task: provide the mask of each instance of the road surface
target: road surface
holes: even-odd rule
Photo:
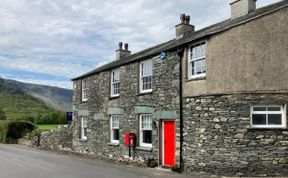
[[[70,155],[65,155],[53,152],[39,150],[17,145],[6,145],[0,144],[0,178],[165,178],[187,178],[192,176],[174,173],[166,170],[133,167],[131,166],[121,165],[114,163],[110,163],[98,160],[86,159]]]

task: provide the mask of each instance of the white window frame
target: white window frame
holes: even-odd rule
[[[286,122],[286,104],[284,105],[252,105],[250,108],[250,124],[252,128],[286,128],[287,123]],[[253,114],[266,114],[266,125],[253,125],[253,117],[252,119]],[[276,125],[268,124],[268,119],[267,115],[270,114],[281,114],[281,125]],[[255,107],[266,107],[264,108],[273,107],[280,107],[280,111],[254,111],[253,108]]]
[[[89,86],[88,79],[83,79],[82,82],[82,101],[87,101],[88,99]]]
[[[120,94],[120,69],[116,69],[116,70],[111,71],[111,97],[118,97]],[[115,93],[115,86],[118,85],[119,85],[118,89],[118,93]]]
[[[88,124],[88,116],[82,116],[81,119],[81,139],[83,140],[87,140],[87,135],[86,136],[85,133],[84,129],[86,128],[86,134],[87,134]],[[84,119],[86,119],[86,126],[84,123]]]
[[[152,144],[153,128],[152,130],[153,125],[152,114],[141,114],[140,117],[140,123],[139,121],[140,125],[139,124],[140,131],[140,135],[139,133],[140,139],[139,139],[140,141],[140,147],[143,147],[152,148]],[[151,144],[149,143],[143,143],[143,131],[145,131],[146,130],[150,130],[151,132]],[[145,128],[143,129],[142,127],[143,117],[150,117],[151,123],[151,124],[150,128]]]
[[[120,119],[119,119],[119,115],[111,115],[110,120],[110,142],[112,143],[119,144],[119,140],[120,138],[117,140],[114,140],[114,129],[118,129],[118,133],[119,131],[120,132],[119,127],[119,123]],[[116,120],[117,120],[119,121],[116,121],[116,123],[112,122]],[[120,134],[121,133],[119,133],[119,138],[120,136]],[[115,123],[116,125],[114,125]]]
[[[140,62],[140,76],[139,74],[140,78],[139,81],[140,81],[139,83],[140,93],[145,93],[152,92],[153,84],[153,63],[152,59],[148,59],[150,60],[147,60]],[[143,82],[144,78],[149,78],[147,77],[151,77],[151,89],[143,89]]]
[[[188,56],[189,54],[188,59],[189,59],[188,62],[188,79],[192,79],[205,77],[206,75],[206,43],[204,42],[200,42],[202,43],[199,43],[195,45],[189,47],[188,52]],[[204,66],[205,72],[204,72],[200,74],[192,74],[192,63],[194,63],[196,61],[201,61],[199,60],[204,60]],[[200,50],[202,54],[198,57],[192,58],[192,50],[200,46],[205,48]]]

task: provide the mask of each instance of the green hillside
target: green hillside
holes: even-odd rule
[[[2,79],[0,79],[0,117],[9,119],[21,119],[24,117],[36,117],[38,114],[43,113],[47,113],[55,111],[56,110],[48,106],[42,101],[41,100],[27,94],[20,90],[20,89],[12,87],[8,84]]]
[[[73,93],[72,90],[55,87],[42,85],[26,83],[16,81],[12,80],[5,80],[6,85],[12,88],[20,90],[25,93],[44,102],[45,103],[49,106],[54,108],[65,112],[70,111],[72,111],[72,97]]]

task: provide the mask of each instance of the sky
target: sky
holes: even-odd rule
[[[204,0],[206,1],[193,0],[103,0],[0,0],[0,77],[24,82],[56,86],[64,88],[72,88],[72,84],[71,79],[96,68],[109,62],[115,60],[115,51],[118,46],[118,42],[129,43],[129,49],[134,53],[145,49],[169,40],[175,38],[175,25],[180,22],[179,16],[182,12],[191,16],[190,23],[194,25],[197,30],[229,18],[230,16],[230,7],[229,3],[233,0]],[[280,1],[278,0],[257,0],[257,7],[261,7],[273,3]]]

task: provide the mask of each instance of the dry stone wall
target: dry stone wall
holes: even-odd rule
[[[215,174],[236,176],[281,176],[288,175],[288,129],[253,129],[250,125],[250,106],[257,104],[286,104],[288,101],[288,94],[235,94],[233,95],[203,96],[188,98],[185,99],[184,127],[184,154],[185,170],[188,172],[203,172]]]

